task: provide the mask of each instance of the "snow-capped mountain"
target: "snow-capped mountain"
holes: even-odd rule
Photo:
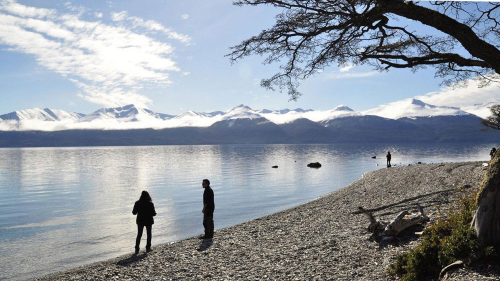
[[[223,115],[222,120],[241,119],[252,119],[261,118],[263,117],[258,111],[254,110],[249,107],[242,104],[240,104],[227,112]]]
[[[490,102],[481,104],[477,104],[470,106],[465,107],[461,107],[460,109],[471,114],[473,114],[480,117],[484,119],[490,116],[491,114],[490,107],[496,104],[500,104],[500,100],[495,102]]]
[[[350,108],[344,105],[341,105],[331,110],[322,111],[306,110],[288,110],[274,111],[267,113],[260,114],[267,119],[277,124],[284,124],[292,122],[298,119],[304,118],[314,122],[322,122],[338,118],[350,116],[357,116],[362,115],[358,112],[355,112]]]
[[[416,99],[407,99],[399,101],[383,105],[382,105],[374,109],[368,110],[361,113],[367,115],[374,115],[386,118],[397,119],[406,117],[410,118],[419,117],[448,116],[467,115],[470,114],[456,107],[436,106],[428,104]]]
[[[166,114],[159,114],[145,108],[139,108],[132,104],[127,106],[112,108],[103,108],[96,111],[78,120],[79,123],[86,122],[92,122],[106,120],[112,120],[120,122],[134,122],[143,121],[162,120],[167,120],[174,117]]]
[[[36,108],[31,109],[20,110],[8,113],[0,116],[0,120],[6,120],[25,121],[29,120],[46,121],[75,121],[86,115],[80,113],[68,112],[61,110],[45,108],[46,109]]]
[[[299,108],[295,109],[267,110],[269,109],[255,110],[245,105],[241,104],[227,111],[202,112],[188,111],[176,116],[154,112],[145,108],[141,108],[131,105],[113,108],[103,108],[87,115],[76,113],[71,113],[61,110],[37,108],[12,112],[8,114],[0,115],[0,131],[22,131],[27,130],[56,131],[73,129],[116,130],[139,129],[149,128],[158,129],[185,127],[209,127],[220,121],[225,121],[225,126],[239,126],[243,124],[262,124],[266,122],[271,122],[277,125],[290,124],[302,119],[299,123],[291,124],[290,128],[300,128],[305,132],[312,122],[324,127],[341,128],[346,122],[354,125],[374,121],[367,116],[375,116],[392,119],[401,119],[408,118],[417,119],[421,117],[474,116],[486,117],[489,113],[488,107],[497,103],[493,102],[485,104],[471,106],[463,109],[452,107],[431,105],[416,99],[407,99],[383,105],[377,108],[358,113],[345,105],[340,105],[330,110],[304,110]]]
[[[190,110],[169,120],[168,119],[169,127],[208,127],[216,122],[221,120],[224,113],[220,112],[202,113]]]
[[[308,112],[304,114],[304,117],[312,121],[317,122],[323,122],[331,120],[338,118],[358,116],[361,116],[362,114],[353,110],[347,106],[343,105],[340,105],[331,110],[321,111],[316,111]]]

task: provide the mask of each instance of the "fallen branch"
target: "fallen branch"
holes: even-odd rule
[[[418,203],[417,206],[420,214],[410,215],[408,211],[404,211],[399,214],[393,221],[389,223],[381,221],[376,220],[372,213],[367,211],[362,206],[358,209],[368,217],[370,221],[370,225],[368,227],[368,231],[373,234],[379,236],[397,236],[401,232],[406,229],[414,225],[421,224],[428,221],[429,219],[425,214],[422,207]]]

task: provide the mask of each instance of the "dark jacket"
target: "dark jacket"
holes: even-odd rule
[[[154,224],[154,220],[153,218],[156,214],[155,210],[154,205],[151,201],[142,201],[138,200],[140,201],[136,201],[132,212],[135,215],[137,215],[136,223],[139,225],[150,225]]]
[[[209,187],[206,187],[203,194],[203,203],[206,204],[207,204],[206,209],[205,211],[209,213],[213,213],[215,208],[214,199],[214,194],[213,190]]]

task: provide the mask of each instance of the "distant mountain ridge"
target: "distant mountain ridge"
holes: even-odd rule
[[[487,129],[481,123],[481,118],[455,107],[433,106],[414,98],[384,105],[366,112],[357,112],[344,105],[338,106],[331,110],[305,110],[301,109],[269,110],[256,110],[241,104],[226,112],[218,111],[208,113],[189,111],[177,116],[157,113],[147,109],[129,105],[121,107],[100,109],[88,115],[48,109],[21,110],[0,116],[0,147],[41,146],[131,145],[202,144],[302,143],[349,143],[368,142],[387,143],[430,142],[499,142],[500,132]]]
[[[414,99],[406,99],[399,101],[383,105],[382,105],[374,109],[368,110],[363,112],[364,115],[374,115],[386,118],[394,119],[407,118],[418,117],[441,116],[447,116],[470,115],[470,113],[464,111],[457,107],[437,106],[425,103],[420,100]]]
[[[331,110],[293,109],[271,110],[267,109],[255,110],[243,104],[238,105],[226,112],[222,111],[217,111],[205,113],[190,110],[179,115],[174,115],[154,112],[149,109],[137,107],[131,104],[122,107],[108,108],[102,108],[90,114],[74,113],[61,110],[36,108],[32,109],[20,110],[6,114],[0,116],[0,121],[15,121],[19,122],[40,121],[55,122],[60,121],[80,123],[74,126],[67,126],[67,129],[99,129],[99,124],[104,129],[112,129],[114,124],[121,124],[115,129],[127,129],[125,123],[135,123],[132,128],[154,128],[154,129],[180,127],[207,127],[219,121],[223,120],[249,118],[265,118],[276,124],[285,124],[304,118],[316,122],[325,124],[334,119],[347,117],[372,115],[396,120],[402,118],[414,118],[434,116],[453,116],[468,115],[476,113],[481,118],[487,117],[488,106],[494,105],[494,102],[466,107],[465,110],[456,107],[438,106],[428,104],[416,99],[408,99],[382,105],[376,108],[361,112],[357,112],[345,105],[340,105]],[[87,128],[84,124],[91,124]],[[0,126],[1,131],[6,128]]]
[[[71,120],[75,121],[85,116],[85,114],[77,113],[72,112],[72,113],[61,110],[45,108],[46,109],[36,108],[32,108],[34,109],[20,110],[5,114],[0,115],[0,120],[9,120],[20,121],[27,120],[50,121],[58,121]]]

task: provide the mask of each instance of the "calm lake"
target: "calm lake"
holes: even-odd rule
[[[392,155],[392,163],[398,166],[420,162],[427,163],[489,160],[489,149],[499,144],[464,145],[450,144],[428,145],[259,145],[104,147],[0,149],[0,279],[21,280],[71,268],[133,252],[136,232],[135,217],[131,212],[143,189],[150,192],[158,214],[153,227],[153,246],[202,234],[202,179],[209,178],[214,191],[216,207],[214,218],[216,229],[234,225],[304,203],[341,188],[361,177],[364,173],[385,167],[385,155],[389,149]],[[305,167],[309,162],[320,162],[323,166],[318,169]],[[144,235],[141,250],[146,245]]]

